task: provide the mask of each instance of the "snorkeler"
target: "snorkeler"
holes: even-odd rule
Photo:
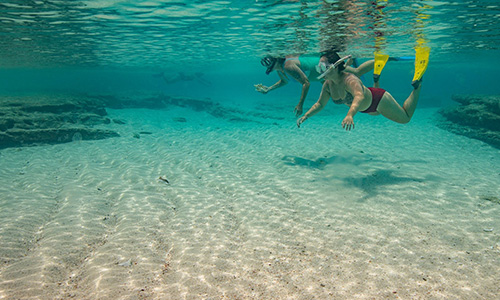
[[[297,117],[301,115],[303,111],[303,105],[310,86],[310,81],[323,81],[317,77],[321,74],[321,66],[324,66],[329,63],[329,56],[336,52],[331,51],[327,51],[320,57],[297,55],[289,55],[284,58],[266,57],[261,60],[261,64],[267,68],[266,75],[267,75],[276,70],[280,78],[278,82],[273,85],[268,87],[261,84],[254,85],[257,91],[265,94],[272,90],[282,87],[288,83],[288,79],[287,74],[299,82],[302,86],[302,92],[299,101],[294,110]],[[374,60],[370,60],[365,62],[358,67],[354,68],[347,66],[345,70],[359,77],[374,69]]]
[[[380,88],[368,88],[364,86],[360,79],[352,74],[345,72],[345,61],[351,57],[349,56],[341,58],[335,53],[336,62],[328,67],[327,70],[319,77],[325,79],[319,99],[303,116],[297,120],[298,128],[307,119],[322,110],[331,97],[335,104],[344,104],[350,107],[346,116],[341,123],[342,127],[348,130],[354,129],[354,124],[353,117],[358,112],[367,113],[371,115],[377,115],[381,114],[385,117],[398,123],[404,124],[410,121],[415,111],[421,89],[422,77],[427,67],[429,54],[428,48],[421,50],[417,49],[417,57],[415,65],[416,69],[412,85],[414,89],[404,103],[402,107],[398,104],[391,94]]]

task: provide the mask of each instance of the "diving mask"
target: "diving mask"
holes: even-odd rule
[[[327,64],[326,62],[318,62],[320,63],[316,66],[315,67],[318,74],[320,74],[324,73],[331,64]]]
[[[277,61],[277,59],[272,57],[266,57],[261,60],[261,65],[267,68],[266,73],[267,76],[273,69]]]
[[[334,69],[342,63],[346,61],[352,57],[352,55],[348,55],[344,57],[343,57],[338,60],[333,64],[327,64],[324,62],[320,62],[316,68],[316,69],[321,75],[316,78],[321,79],[323,79],[330,71]]]

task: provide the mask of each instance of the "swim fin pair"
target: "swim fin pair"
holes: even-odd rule
[[[415,71],[413,79],[412,84],[415,88],[417,88],[427,68],[429,59],[430,49],[429,47],[422,46],[415,49],[416,53],[415,60]],[[383,54],[379,52],[375,52],[374,75],[374,82],[378,82],[381,73],[387,61],[392,60],[398,61],[403,60],[407,60],[414,59],[411,57],[389,57],[389,55]]]

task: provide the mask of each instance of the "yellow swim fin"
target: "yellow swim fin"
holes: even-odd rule
[[[389,58],[389,55],[382,54],[378,52],[375,52],[374,55],[375,55],[374,70],[374,82],[378,82],[380,75],[387,62]]]
[[[430,48],[428,47],[422,46],[415,49],[416,53],[415,62],[415,71],[413,79],[413,83],[414,82],[421,80],[421,79],[424,74],[426,70],[428,65],[430,52]]]

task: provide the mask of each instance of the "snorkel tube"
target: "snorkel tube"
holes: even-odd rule
[[[342,63],[346,61],[352,57],[352,55],[348,55],[344,57],[343,57],[338,60],[333,64],[328,67],[321,75],[316,78],[321,79],[322,79],[330,72],[337,67]]]

